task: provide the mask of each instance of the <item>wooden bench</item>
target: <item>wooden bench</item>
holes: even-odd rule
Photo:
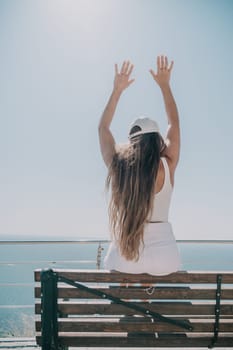
[[[70,347],[170,347],[233,347],[233,272],[179,272],[164,276],[152,276],[145,274],[129,274],[99,270],[35,270],[35,292],[36,334],[37,344],[42,345],[42,350],[63,349]]]

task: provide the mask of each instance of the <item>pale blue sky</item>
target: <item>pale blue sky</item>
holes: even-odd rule
[[[99,150],[97,130],[98,121],[111,91],[114,72],[114,63],[129,59],[135,64],[134,76],[136,81],[122,96],[112,127],[113,132],[118,142],[127,140],[128,125],[139,115],[145,115],[157,119],[164,134],[166,127],[166,117],[160,92],[147,70],[155,66],[156,56],[163,53],[175,61],[171,83],[180,113],[182,137],[182,146],[180,162],[176,174],[176,184],[170,214],[177,239],[232,239],[233,175],[232,153],[233,149],[233,114],[232,110],[233,94],[233,2],[224,0],[68,0],[0,0],[0,180],[0,236],[4,234],[55,235],[83,237],[109,237],[106,198],[104,191],[106,171]]]

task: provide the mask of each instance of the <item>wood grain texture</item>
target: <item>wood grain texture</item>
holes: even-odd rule
[[[91,282],[96,281],[100,282],[123,283],[162,283],[164,282],[173,284],[174,283],[216,283],[216,277],[218,273],[217,271],[207,272],[179,272],[173,273],[169,275],[163,276],[154,276],[146,274],[131,274],[116,272],[111,272],[107,270],[74,270],[54,269],[52,270],[58,273],[62,276],[75,281],[84,282]],[[233,272],[218,272],[221,273],[223,278],[222,283],[229,283],[233,284]],[[35,270],[35,281],[40,281],[40,270]]]
[[[136,321],[131,320],[131,322],[123,319],[119,321],[114,322],[110,320],[106,321],[96,318],[91,321],[77,320],[63,320],[58,322],[59,332],[102,332],[108,333],[127,332],[176,332],[184,334],[187,333],[181,327],[169,324],[158,322],[151,323],[148,318],[148,322],[135,320]],[[204,319],[203,322],[189,322],[193,327],[193,333],[197,332],[200,333],[211,333],[214,328],[214,322],[207,322],[206,323]],[[224,323],[222,322],[219,327],[219,332],[233,332],[233,322],[228,322]],[[41,324],[39,320],[36,324],[36,331],[41,331]],[[181,319],[186,321],[188,319]]]
[[[148,295],[144,288],[137,287],[133,287],[125,288],[120,287],[112,289],[106,288],[100,288],[101,291],[110,295],[121,298],[125,300],[142,299],[155,300],[162,299],[191,300],[189,299],[198,300],[215,300],[216,296],[216,292],[215,289],[191,289],[187,287],[156,287],[154,294]],[[74,288],[66,287],[60,287],[58,291],[58,298],[79,299],[103,299],[97,296],[93,297],[91,293]],[[227,290],[222,290],[221,299],[233,300],[233,291],[229,289]],[[39,298],[41,294],[41,290],[38,286],[35,289],[35,297]]]
[[[65,302],[61,301],[58,305],[59,312],[63,314],[70,315],[93,315],[97,314],[110,315],[135,315],[136,312],[124,306],[115,304],[105,304],[98,303],[88,304],[85,302],[81,303],[69,302]],[[212,316],[213,317],[215,310],[215,305],[204,304],[196,304],[180,302],[153,302],[149,304],[141,302],[135,302],[135,304],[140,306],[145,307],[152,311],[161,313],[165,315],[191,315],[195,316],[199,315]],[[228,305],[221,305],[221,316],[233,316],[233,304]],[[38,302],[36,302],[35,307],[35,313],[40,315],[41,311],[41,304]]]
[[[81,347],[116,347],[114,348],[123,347],[135,347],[133,348],[142,347],[184,347],[182,348],[191,347],[206,347],[211,343],[212,337],[210,336],[204,338],[202,337],[192,337],[188,338],[176,336],[163,336],[156,338],[149,337],[143,336],[134,337],[118,336],[78,336],[75,334],[65,335],[61,334],[59,339],[61,344],[63,345]],[[233,343],[233,337],[220,337],[215,347],[232,347]],[[38,344],[41,344],[41,338],[37,337]]]

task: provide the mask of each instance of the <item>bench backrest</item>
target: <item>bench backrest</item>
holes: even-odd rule
[[[35,312],[38,317],[36,321],[37,342],[41,345],[43,350],[50,349],[52,343],[62,346],[89,347],[204,347],[210,346],[233,347],[233,272],[179,272],[165,276],[152,276],[145,274],[129,274],[97,270],[51,270],[41,274],[41,270],[35,270],[35,295],[36,299]],[[93,288],[97,295],[91,291],[85,288]],[[41,276],[44,281],[41,287]],[[79,288],[74,285],[78,282]]]

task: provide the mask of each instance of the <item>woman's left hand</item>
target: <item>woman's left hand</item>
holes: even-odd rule
[[[130,81],[130,76],[133,70],[134,66],[128,61],[124,61],[121,67],[120,73],[117,64],[115,64],[115,71],[114,86],[114,90],[120,92],[120,93],[131,85],[135,80],[136,79],[131,79]]]

